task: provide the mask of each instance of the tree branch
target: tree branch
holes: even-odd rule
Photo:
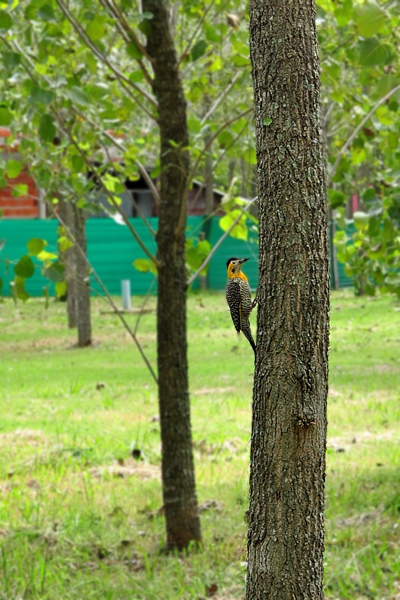
[[[231,82],[225,89],[220,96],[219,96],[203,118],[202,117],[201,124],[203,125],[207,119],[211,116],[230,92],[237,80],[240,76],[242,74],[241,72],[237,72]]]
[[[108,139],[118,148],[123,152],[126,152],[126,148],[109,133],[105,130],[103,130],[85,114],[74,107],[72,107],[73,112],[83,119],[87,121],[90,125],[98,130],[100,134],[104,135]],[[137,159],[135,161],[138,167],[139,172],[140,172],[148,185],[156,202],[159,202],[160,197],[157,189],[143,164]],[[36,67],[28,56],[24,52],[17,42],[14,42],[15,46],[33,70]],[[38,83],[30,70],[22,63],[26,71],[34,83]],[[50,85],[51,85],[49,80],[45,75],[40,76]],[[0,37],[7,45],[11,50],[11,46],[1,35]],[[154,236],[154,232],[146,221],[145,222]],[[140,217],[144,219],[144,217]]]
[[[210,11],[216,0],[211,0],[210,4],[207,7],[204,12],[202,17],[198,23],[193,33],[181,55],[178,60],[177,67],[178,68],[184,58],[188,53],[202,25],[205,20],[208,13]]]
[[[110,202],[121,216],[124,222],[141,248],[150,260],[158,267],[158,261],[147,248],[136,231],[123,210],[121,208],[114,199],[113,194],[108,189],[104,183],[102,177],[92,162],[87,157],[85,153],[75,139],[69,128],[65,127],[60,116],[55,108],[51,107],[52,112],[56,116],[60,130],[67,136],[71,143],[77,150],[83,159],[89,170],[93,172],[100,184],[105,194],[109,198]]]
[[[187,286],[189,287],[207,265],[210,261],[212,257],[239,221],[243,215],[252,205],[258,198],[258,196],[256,196],[243,207],[240,213],[229,228],[221,237],[212,249],[207,257],[202,264],[194,274],[189,278],[187,282]]]
[[[232,146],[234,146],[237,141],[242,135],[247,128],[249,124],[249,118],[244,126],[232,140],[224,149],[220,156],[218,158],[214,166],[214,169],[216,169],[218,165]]]
[[[92,51],[115,75],[122,86],[127,90],[126,86],[130,86],[134,89],[150,102],[156,109],[158,106],[156,100],[149,94],[139,86],[133,82],[117,69],[97,47],[92,41],[72,14],[62,0],[56,0],[61,10],[67,19],[71,24],[82,40]],[[130,94],[130,95],[146,113],[153,119],[155,118],[148,109],[141,104],[134,95]]]
[[[327,179],[326,185],[328,186],[330,184],[335,173],[338,165],[343,155],[351,144],[354,139],[360,130],[371,117],[379,107],[383,104],[395,93],[400,90],[400,85],[398,85],[389,92],[377,102],[362,120],[359,124],[354,130],[343,146],[338,154]]]
[[[67,231],[68,235],[74,243],[80,253],[84,258],[90,270],[106,296],[110,305],[111,305],[123,324],[125,328],[135,343],[144,361],[157,386],[158,384],[158,379],[149,361],[146,356],[140,343],[137,338],[136,333],[132,331],[129,325],[125,319],[122,313],[118,308],[115,303],[104,284],[91,264],[86,254],[79,244],[78,245],[74,236],[58,214],[55,213],[56,218],[62,227]]]
[[[128,43],[133,40],[139,50],[152,65],[152,60],[148,54],[146,49],[140,41],[133,29],[130,26],[119,7],[114,0],[98,0],[104,7],[109,9],[113,16],[117,27],[123,39]],[[147,70],[141,58],[138,58],[137,61],[142,71],[147,82],[152,86],[153,80]]]
[[[183,229],[185,222],[185,216],[187,207],[186,203],[186,199],[193,179],[200,162],[206,152],[213,142],[223,130],[241,118],[254,111],[253,105],[252,107],[230,119],[220,126],[216,132],[207,140],[207,142],[197,158],[197,159],[191,171],[188,176],[187,183],[187,187],[185,193],[185,201],[182,205],[179,224],[176,233],[178,236]]]
[[[125,153],[127,151],[124,145],[115,138],[107,131],[102,129],[93,121],[87,117],[88,116],[75,108],[73,108],[74,112],[79,115],[82,119],[86,120],[89,124],[95,128],[110,141],[114,144],[113,145]],[[156,186],[155,185],[144,166],[139,159],[135,159],[135,161],[139,171],[148,185],[151,192],[156,203],[159,203],[160,199],[160,196]]]
[[[133,196],[130,191],[126,186],[125,183],[123,183],[126,193],[130,195],[133,204],[139,216],[142,220],[146,226],[148,230],[154,238],[156,234],[143,214],[133,197]],[[100,141],[100,142],[107,157],[109,163],[112,164],[112,160],[110,155],[108,151],[108,149],[102,141]]]

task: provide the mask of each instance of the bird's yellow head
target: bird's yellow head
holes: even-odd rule
[[[235,258],[230,258],[227,262],[227,268],[228,278],[230,279],[238,277],[247,281],[249,280],[247,278],[241,270],[241,265],[249,259],[247,258],[243,259]]]

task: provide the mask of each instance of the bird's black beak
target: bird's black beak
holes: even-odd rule
[[[242,264],[247,261],[249,260],[249,258],[245,258],[240,260],[240,264]]]

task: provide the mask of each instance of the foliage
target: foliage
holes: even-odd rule
[[[337,232],[334,239],[337,250],[337,257],[340,262],[345,263],[345,274],[352,279],[357,294],[375,295],[377,287],[383,293],[395,293],[400,299],[400,234],[398,220],[389,213],[392,206],[387,210],[376,210],[369,213],[357,212],[354,215],[355,232],[349,236],[342,230]]]
[[[106,196],[112,213],[118,212],[118,195],[124,191],[126,179],[137,179],[144,169],[142,164],[151,165],[157,170],[159,145],[156,102],[153,95],[151,65],[144,48],[150,15],[141,13],[129,2],[120,10],[115,3],[90,0],[66,6],[62,0],[43,3],[25,0],[10,6],[3,16],[1,88],[4,101],[0,114],[0,125],[10,126],[16,139],[21,137],[20,148],[23,163],[13,159],[4,166],[4,173],[13,177],[26,163],[49,202],[58,197],[60,190],[65,198],[80,202],[85,207],[95,210],[101,196]],[[175,36],[189,108],[190,149],[194,166],[193,174],[201,178],[205,135],[215,138],[214,148],[216,169],[222,163],[237,155],[239,150],[233,146],[248,125],[246,86],[241,85],[249,76],[246,27],[238,18],[234,27],[226,23],[225,8],[217,3],[203,4],[182,3],[174,17]],[[230,100],[226,89],[235,87],[235,101]],[[229,9],[242,11],[240,1],[236,0]],[[226,67],[228,63],[236,65],[234,75]],[[94,177],[86,177],[89,170]]]
[[[66,293],[65,274],[65,265],[60,262],[58,254],[46,251],[47,241],[37,238],[31,238],[26,244],[28,250],[28,254],[21,257],[13,268],[15,275],[14,279],[11,283],[15,299],[19,299],[25,301],[29,299],[29,295],[25,288],[25,280],[31,278],[35,271],[35,263],[31,257],[35,257],[40,264],[43,276],[56,283],[55,288],[58,299]],[[61,238],[61,244],[63,248],[70,247],[71,243],[69,239],[65,236]],[[48,293],[47,287],[44,294]]]
[[[400,102],[400,56],[397,49],[399,43],[398,28],[400,17],[400,5],[394,2],[382,3],[371,0],[360,2],[345,0],[339,4],[326,0],[317,1],[320,47],[322,64],[323,106],[329,161],[329,181],[328,198],[340,225],[343,221],[345,207],[352,195],[356,194],[360,203],[360,212],[366,213],[367,225],[357,226],[352,240],[347,241],[342,233],[337,237],[339,259],[345,262],[358,290],[373,293],[373,285],[386,292],[400,293],[397,282],[399,221],[396,217],[399,207],[399,165],[400,156],[398,145],[400,126],[397,116]]]

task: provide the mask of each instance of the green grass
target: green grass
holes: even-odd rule
[[[164,556],[164,519],[157,511],[162,503],[159,473],[160,443],[156,389],[136,349],[114,315],[102,312],[107,308],[100,300],[93,301],[94,348],[79,350],[74,347],[76,334],[66,328],[65,305],[32,300],[16,309],[8,298],[0,306],[0,600],[23,598],[61,600],[101,599],[124,600],[194,600],[207,596],[206,586],[217,585],[216,600],[243,599],[246,552],[246,528],[244,516],[247,507],[248,467],[253,356],[246,340],[237,338],[230,321],[223,294],[207,293],[189,295],[188,328],[192,417],[199,502],[206,505],[201,515],[204,543],[202,550],[184,555]],[[391,298],[354,298],[350,292],[333,293],[332,312],[326,506],[327,524],[325,592],[328,599],[400,599],[400,310]],[[155,312],[142,316],[138,333],[151,363],[156,364]],[[141,449],[146,460],[137,464],[130,456],[131,444]],[[137,316],[126,317],[134,327]],[[154,310],[156,299],[151,298],[149,304]]]

